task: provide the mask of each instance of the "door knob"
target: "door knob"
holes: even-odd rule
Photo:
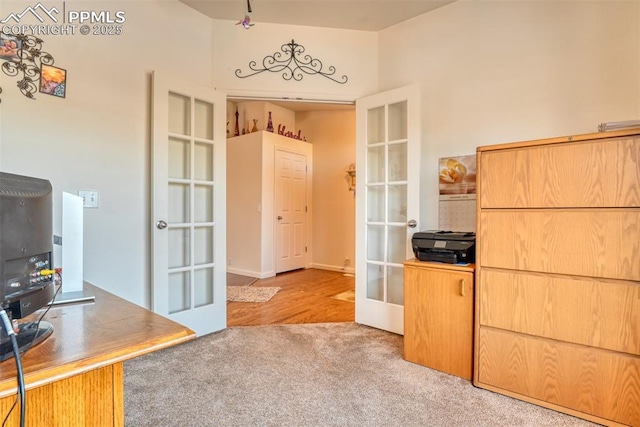
[[[163,220],[158,220],[156,224],[156,227],[161,230],[166,228],[168,224],[167,223],[167,222]]]
[[[282,220],[284,218],[281,216],[277,216],[278,221],[279,220]]]
[[[407,226],[411,228],[415,228],[417,225],[417,221],[415,220],[409,220],[407,224]]]

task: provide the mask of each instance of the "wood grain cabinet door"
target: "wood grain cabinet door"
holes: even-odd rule
[[[404,356],[406,360],[470,380],[472,375],[473,309],[474,287],[473,274],[469,272],[461,272],[408,266],[405,270],[405,317]]]

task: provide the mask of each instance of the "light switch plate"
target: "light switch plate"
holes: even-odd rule
[[[99,204],[99,195],[98,191],[94,190],[78,190],[78,196],[83,198],[83,208],[98,208]]]

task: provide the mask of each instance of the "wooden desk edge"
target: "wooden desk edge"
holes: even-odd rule
[[[196,338],[195,333],[187,329],[184,332],[169,340],[164,340],[160,343],[148,346],[143,346],[135,351],[130,348],[126,348],[114,353],[100,357],[96,357],[67,363],[62,366],[30,373],[25,375],[25,388],[28,390],[35,388],[101,368],[119,363],[156,351],[171,347]],[[0,398],[13,395],[18,391],[15,386],[11,389],[7,389],[0,391]]]
[[[406,261],[404,263],[405,266],[411,266],[423,268],[433,268],[465,272],[475,272],[475,264],[471,263],[466,265],[452,264],[439,262],[421,261],[414,258]]]
[[[78,375],[107,366],[121,363],[127,360],[192,340],[196,338],[196,333],[185,326],[172,322],[177,326],[173,331],[132,345],[125,345],[117,347],[103,353],[64,362],[59,365],[46,366],[44,368],[24,373],[25,387],[28,390]],[[0,380],[0,398],[14,395],[17,391],[16,376]],[[93,285],[86,283],[98,293],[103,293],[112,298],[116,298],[126,305],[133,304]],[[2,363],[13,363],[8,360]],[[136,306],[143,310],[148,310],[142,307]],[[47,345],[45,340],[41,345]],[[164,320],[162,316],[156,315]]]

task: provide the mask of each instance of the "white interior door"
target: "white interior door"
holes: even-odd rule
[[[275,186],[276,236],[275,240],[276,250],[276,273],[288,271],[305,267],[306,257],[306,223],[307,205],[306,201],[307,177],[307,157],[303,154],[295,153],[275,148]]]
[[[226,327],[226,128],[226,96],[209,88],[154,73],[153,78],[153,130],[152,153],[153,188],[152,225],[152,296],[153,310],[192,329],[200,336]]]
[[[419,218],[419,178],[421,134],[420,127],[420,87],[410,86],[374,95],[356,101],[356,165],[357,169],[356,200],[356,322],[400,334],[404,333],[404,287],[403,262],[412,257],[411,239]]]

